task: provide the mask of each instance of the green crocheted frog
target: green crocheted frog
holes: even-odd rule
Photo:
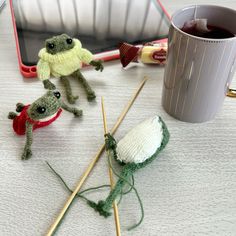
[[[90,101],[95,99],[96,97],[95,93],[92,89],[87,81],[80,71],[82,63],[89,64],[95,67],[95,70],[102,71],[103,69],[102,60],[93,60],[93,54],[89,51],[87,49],[83,48],[81,43],[78,39],[69,37],[67,34],[62,34],[48,39],[45,42],[45,47],[39,51],[39,60],[37,66],[37,73],[38,77],[43,83],[45,88],[53,90],[55,86],[49,79],[51,75],[60,78],[62,83],[66,89],[66,93],[67,99],[69,103],[74,104],[78,97],[73,95],[70,83],[67,77],[71,75],[77,78],[84,88],[87,94],[87,99]]]
[[[13,120],[13,129],[18,135],[22,135],[26,134],[26,142],[22,156],[22,160],[29,159],[32,155],[31,147],[33,138],[33,130],[49,125],[59,117],[63,108],[69,112],[73,113],[76,117],[80,117],[83,111],[73,107],[70,107],[63,102],[60,98],[61,96],[58,91],[48,91],[47,93],[38,99],[30,105],[24,105],[21,103],[17,103],[16,107],[16,111],[21,113],[19,115],[14,112],[9,112],[8,118]]]

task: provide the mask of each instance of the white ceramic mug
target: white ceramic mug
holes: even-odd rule
[[[206,18],[209,25],[219,27],[227,30],[236,35],[236,11],[228,8],[210,5],[187,6],[173,14],[169,31],[167,64],[165,68],[165,72],[162,96],[162,104],[167,113],[182,121],[191,122],[204,122],[213,119],[221,107],[226,95],[235,96],[235,90],[230,90],[229,86],[232,80],[236,66],[236,37],[220,39],[213,39],[194,36],[182,31],[181,29],[186,21],[194,19],[195,13],[197,19]]]

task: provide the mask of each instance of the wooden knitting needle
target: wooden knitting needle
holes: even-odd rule
[[[47,236],[51,236],[55,231],[58,227],[59,223],[60,223],[69,207],[75,198],[76,194],[78,193],[81,188],[83,184],[94,167],[96,163],[101,155],[105,147],[105,144],[103,144],[98,151],[93,160],[92,160],[87,168],[83,174],[75,189],[66,202],[64,206],[54,222],[49,229],[46,235]],[[125,117],[127,113],[131,107],[142,89],[148,78],[149,77],[145,76],[139,87],[122,112],[113,128],[112,129],[110,133],[113,135]]]
[[[113,208],[115,220],[116,228],[116,235],[119,236],[121,235],[120,228],[119,214],[117,204],[115,200],[113,203]],[[108,133],[107,126],[106,114],[104,106],[104,100],[102,96],[101,100],[102,112],[103,118],[104,134],[105,136]],[[115,188],[114,187],[114,183],[113,174],[111,167],[109,165],[109,174],[111,189]],[[106,150],[107,158],[109,158],[109,154]]]

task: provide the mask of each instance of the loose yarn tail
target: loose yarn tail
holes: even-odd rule
[[[144,211],[143,207],[142,202],[136,188],[134,186],[134,180],[133,173],[134,173],[136,169],[134,164],[127,164],[123,169],[121,173],[122,174],[118,174],[114,168],[111,163],[110,158],[109,159],[109,164],[112,168],[113,172],[119,179],[116,184],[115,188],[111,191],[109,195],[105,201],[100,201],[96,204],[95,202],[90,200],[86,197],[83,194],[90,191],[108,187],[110,187],[110,185],[105,184],[100,186],[92,187],[81,191],[76,194],[76,197],[78,197],[86,201],[89,206],[93,208],[106,218],[112,214],[109,211],[112,206],[113,201],[117,198],[116,197],[120,195],[120,198],[118,204],[119,204],[121,200],[123,195],[127,194],[132,190],[134,190],[139,202],[141,210],[141,217],[138,223],[127,229],[131,230],[135,228],[141,224],[143,220],[144,216]],[[57,171],[46,161],[46,163],[48,166],[56,176],[63,184],[67,190],[71,193],[73,192],[69,187],[65,181]],[[124,184],[128,184],[130,187],[127,191],[123,191]],[[131,177],[131,183],[127,180]],[[104,211],[104,205],[105,206],[105,210],[107,211]]]
[[[120,196],[119,202],[119,204],[123,195],[128,193],[132,190],[134,190],[141,208],[141,217],[138,223],[127,229],[131,230],[135,228],[141,224],[143,220],[144,216],[144,211],[142,202],[137,190],[134,186],[134,182],[133,175],[134,173],[137,169],[137,165],[133,163],[126,164],[123,168],[120,174],[117,173],[112,164],[110,154],[108,158],[109,162],[109,165],[111,168],[114,174],[119,178],[116,184],[108,196],[105,201],[102,200],[97,203],[96,203],[92,201],[87,201],[88,205],[91,207],[101,215],[105,217],[107,217],[111,215],[110,209],[112,208],[112,205],[118,196]],[[130,186],[130,188],[127,192],[123,192],[123,189],[126,184]],[[132,182],[131,184],[129,180],[131,178],[132,178]]]
[[[110,185],[106,184],[98,186],[94,187],[91,187],[87,189],[81,191],[76,194],[76,196],[85,200],[88,202],[93,202],[91,201],[86,197],[81,194],[83,194],[89,192],[89,191],[98,190],[98,189],[110,187]],[[46,160],[46,163],[48,166],[52,171],[58,178],[63,184],[68,191],[68,192],[73,193],[73,192],[69,187],[65,181],[57,171],[56,173],[56,171]]]
[[[105,217],[109,216],[111,215],[110,210],[112,207],[112,205],[115,200],[118,196],[122,194],[122,189],[125,185],[127,181],[126,181],[132,174],[126,167],[122,172],[119,178],[119,179],[114,187],[110,192],[108,196],[105,201],[99,201],[97,204],[93,202],[88,202],[89,206],[95,209],[96,212],[97,210],[99,214]],[[114,174],[114,169],[113,172]]]
[[[141,211],[141,217],[139,221],[135,224],[127,229],[130,230],[131,230],[139,226],[142,222],[144,218],[144,210],[141,198],[140,197],[137,190],[134,185],[134,180],[133,173],[138,169],[139,169],[136,164],[132,163],[126,165],[123,169],[120,176],[119,174],[118,174],[112,165],[111,160],[109,157],[109,165],[111,168],[114,174],[119,178],[123,178],[122,175],[125,172],[129,171],[132,179],[132,184],[126,179],[124,178],[125,183],[127,183],[130,187],[130,189],[128,191],[124,192],[121,193],[121,197],[119,201],[119,204],[121,200],[123,195],[127,194],[132,190],[134,190],[135,193],[139,203]]]

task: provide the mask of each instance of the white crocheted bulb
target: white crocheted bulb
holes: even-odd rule
[[[125,135],[125,137],[120,140],[117,145],[117,155],[119,160],[125,163],[142,163],[153,155],[161,145],[162,140],[163,138],[163,134],[162,123],[160,120],[159,116],[155,116],[146,120],[135,127]]]

